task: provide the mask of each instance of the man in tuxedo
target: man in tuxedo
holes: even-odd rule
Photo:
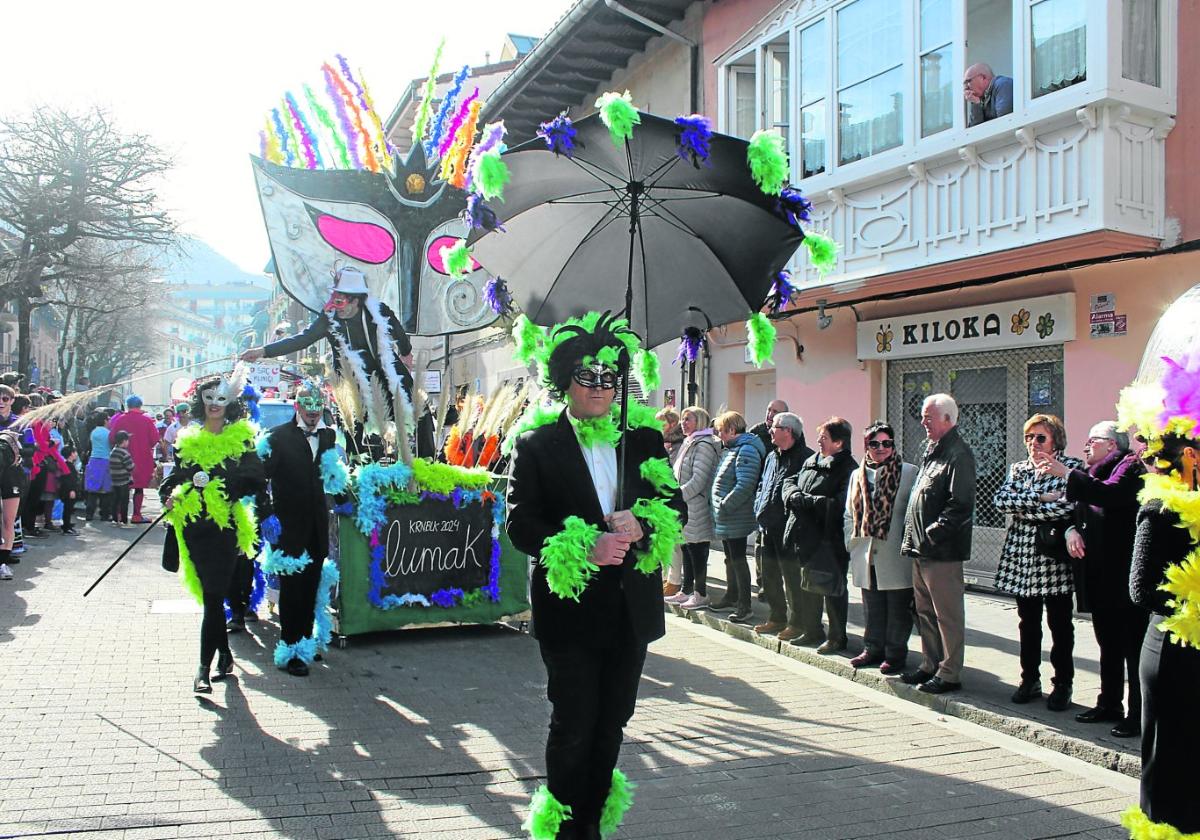
[[[546,748],[547,784],[536,794],[528,828],[534,837],[600,838],[603,811],[605,835],[614,830],[631,801],[629,785],[616,766],[624,726],[632,716],[648,643],[664,635],[661,570],[640,571],[634,564],[650,546],[651,522],[633,512],[637,502],[659,496],[666,512],[677,521],[685,509],[677,487],[663,491],[644,478],[643,465],[664,455],[663,436],[653,428],[636,428],[617,434],[613,401],[629,351],[621,336],[632,336],[625,322],[593,314],[570,326],[557,328],[550,333],[550,352],[543,366],[542,379],[567,405],[556,418],[521,435],[515,445],[509,482],[507,531],[515,547],[533,557],[532,590],[533,629],[547,672],[551,717]],[[576,589],[563,592],[562,575],[570,567],[579,572]],[[618,460],[625,456],[625,490],[618,492]]]
[[[275,651],[275,663],[295,676],[306,676],[317,652],[313,631],[317,592],[329,544],[329,510],[327,493],[333,491],[330,475],[340,461],[335,430],[324,423],[325,397],[317,383],[305,380],[296,394],[294,419],[273,428],[259,449],[270,485],[275,522],[263,522],[263,537],[267,543],[263,571],[278,575],[281,637]]]

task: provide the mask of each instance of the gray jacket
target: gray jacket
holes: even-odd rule
[[[901,552],[906,555],[927,560],[964,561],[970,557],[976,488],[976,468],[973,453],[954,426],[944,435],[922,460],[907,510]]]
[[[898,590],[912,587],[912,560],[900,554],[907,506],[917,473],[917,467],[903,462],[887,538],[883,539],[871,536],[855,537],[851,502],[859,484],[865,477],[861,467],[852,477],[844,514],[844,533],[846,546],[850,554],[850,567],[854,586],[867,589],[871,583],[870,569],[874,567],[876,587],[880,590]]]
[[[713,521],[710,499],[716,468],[721,455],[722,443],[710,428],[693,433],[680,444],[677,450],[678,456],[674,468],[683,498],[688,508],[688,518],[684,528],[684,538],[687,543],[711,542],[714,538]]]

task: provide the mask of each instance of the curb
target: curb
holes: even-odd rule
[[[713,614],[706,610],[685,611],[676,605],[667,604],[666,608],[677,617],[723,632],[734,638],[804,663],[879,691],[929,708],[939,713],[958,718],[1133,778],[1141,778],[1140,756],[1111,749],[1055,731],[1034,721],[1005,715],[975,706],[961,700],[926,694],[893,678],[885,677],[873,669],[856,670],[842,657],[821,656],[813,649],[782,643],[773,635],[757,635],[751,626],[729,622],[725,616]]]

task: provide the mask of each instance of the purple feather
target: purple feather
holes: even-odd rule
[[[1165,356],[1161,357],[1167,368],[1162,377],[1162,385],[1165,391],[1163,403],[1165,407],[1161,415],[1161,421],[1165,424],[1171,417],[1185,417],[1192,420],[1196,425],[1193,430],[1200,427],[1200,350],[1185,352],[1179,360]]]
[[[565,111],[550,121],[541,123],[537,134],[545,140],[547,147],[557,155],[562,154],[569,158],[572,158],[576,142],[576,130]]]
[[[504,280],[499,277],[492,277],[486,282],[484,290],[484,297],[489,306],[498,314],[502,315],[511,312],[513,300]]]
[[[687,326],[681,336],[680,344],[674,361],[679,364],[696,362],[702,349],[706,344],[705,333],[695,326]]]
[[[500,222],[494,210],[486,203],[481,195],[474,193],[468,195],[466,208],[463,214],[463,220],[474,229],[483,229],[489,231],[499,230],[503,232],[505,228]]]
[[[786,269],[778,272],[772,282],[771,291],[767,298],[767,305],[772,313],[777,313],[793,300],[800,290],[791,283],[791,275]]]
[[[707,117],[697,114],[693,114],[689,116],[678,116],[674,121],[679,130],[677,135],[678,153],[679,157],[685,161],[690,160],[695,168],[700,168],[701,163],[707,164],[710,156],[710,145],[712,137],[711,122]]]
[[[775,213],[799,230],[801,222],[809,222],[812,205],[802,194],[799,190],[789,185],[785,185],[777,198]]]

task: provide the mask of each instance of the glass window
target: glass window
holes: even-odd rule
[[[823,19],[800,32],[800,149],[800,177],[804,178],[824,172],[826,168],[827,111],[826,103],[829,81],[827,29]]]
[[[774,129],[784,138],[785,143],[789,140],[790,112],[789,56],[786,39],[772,43],[767,46],[764,58],[767,80],[764,90],[766,101],[765,105],[766,127]]]
[[[730,69],[728,91],[729,119],[729,134],[747,139],[755,132],[755,76],[753,67],[734,66]]]
[[[1160,0],[1123,0],[1122,74],[1124,78],[1157,87],[1160,83]]]
[[[887,0],[857,0],[837,12],[838,98],[838,161],[845,164],[900,145],[903,141],[903,101],[904,97],[903,52],[903,22],[901,16],[905,4]]]
[[[1031,7],[1032,70],[1031,97],[1036,98],[1086,80],[1086,5],[1084,0],[1041,0]]]
[[[920,13],[920,57],[921,136],[925,137],[950,128],[953,122],[953,97],[955,93],[954,79],[955,75],[951,20],[952,11],[949,0],[921,0]]]

